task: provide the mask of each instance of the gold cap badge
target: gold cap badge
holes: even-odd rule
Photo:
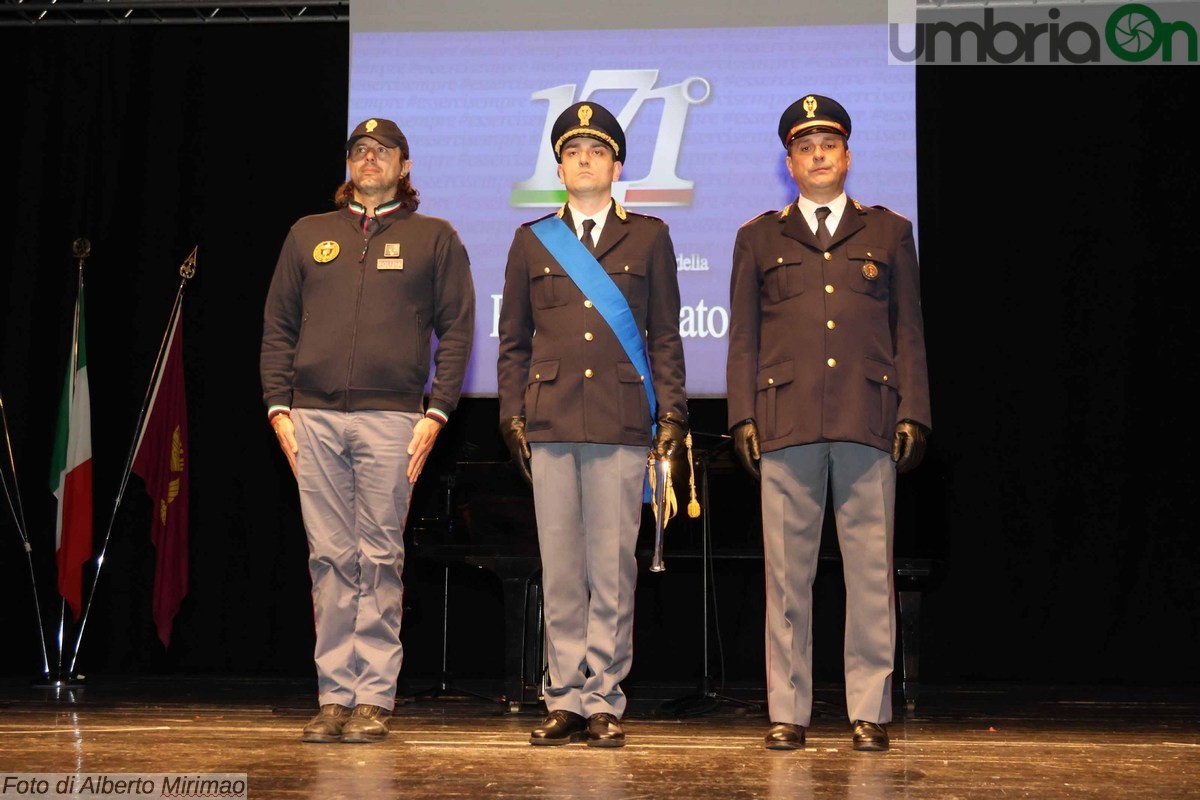
[[[817,102],[815,97],[811,95],[808,96],[803,99],[803,108],[806,113],[806,118],[810,119],[815,118],[815,114],[817,107]]]
[[[369,119],[365,124],[365,126],[367,133],[373,133],[378,126],[378,121],[374,119]]]
[[[591,107],[585,104],[580,106],[578,110],[578,117],[580,126],[585,127],[589,126],[591,117],[593,116],[593,111]]]
[[[316,262],[321,264],[328,263],[334,260],[340,252],[340,247],[338,243],[330,240],[326,240],[316,245],[313,252],[313,257]]]

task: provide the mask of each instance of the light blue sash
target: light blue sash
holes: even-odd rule
[[[626,299],[601,265],[563,220],[556,216],[549,216],[529,226],[533,232],[601,315],[616,335],[631,362],[644,378],[642,382],[648,400],[651,417],[651,435],[655,435],[657,427],[654,415],[657,408],[657,404],[643,339]],[[649,487],[646,483],[644,502],[649,502]]]

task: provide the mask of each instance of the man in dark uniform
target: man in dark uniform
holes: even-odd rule
[[[637,541],[649,447],[664,458],[683,442],[687,428],[684,361],[679,329],[680,304],[674,248],[666,224],[657,218],[628,212],[613,199],[611,191],[626,158],[625,134],[612,114],[597,103],[585,102],[572,105],[554,123],[550,141],[569,200],[557,213],[518,227],[508,257],[499,323],[498,388],[502,434],[519,469],[533,487],[541,559],[549,677],[546,720],[530,734],[532,745],[556,745],[585,740],[592,746],[622,747],[625,735],[620,722],[627,701],[619,684],[631,667]]]
[[[295,223],[283,244],[265,305],[260,370],[268,418],[298,483],[301,508],[309,544],[316,634],[315,653],[320,711],[303,729],[303,741],[365,743],[386,738],[402,662],[403,534],[410,496],[440,431],[458,403],[472,345],[475,299],[468,255],[454,227],[446,220],[417,213],[420,198],[412,183],[408,140],[392,120],[369,118],[355,127],[345,145],[349,180],[335,192],[336,211],[304,217]],[[433,335],[437,336],[434,377],[427,405],[425,394]]]
[[[885,208],[863,206],[843,193],[850,162],[851,117],[836,100],[810,94],[790,106],[781,117],[778,134],[787,151],[786,164],[800,192],[797,200],[782,211],[770,211],[744,224],[736,236],[731,279],[731,314],[727,371],[728,415],[736,452],[743,466],[761,482],[767,592],[766,655],[771,726],[764,742],[770,750],[802,747],[812,705],[811,600],[827,494],[831,488],[846,586],[845,671],[847,705],[855,750],[887,750],[896,631],[893,559],[895,474],[914,468],[923,456],[930,415],[918,267],[911,222]]]

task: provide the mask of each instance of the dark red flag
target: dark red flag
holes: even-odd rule
[[[171,330],[164,363],[151,396],[144,426],[137,445],[132,467],[133,472],[142,478],[153,503],[150,537],[156,551],[156,563],[153,594],[153,616],[160,639],[165,646],[169,645],[174,619],[188,588],[188,481],[190,454],[188,444],[186,402],[182,349],[182,332],[181,315],[177,315]]]

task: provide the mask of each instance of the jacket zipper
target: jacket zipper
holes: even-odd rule
[[[360,316],[362,295],[365,283],[365,260],[372,236],[368,231],[369,219],[364,212],[362,229],[364,245],[359,260],[359,273],[353,322],[350,353],[348,361],[346,384],[347,389],[344,400],[344,410],[349,411],[351,407],[352,379],[356,347],[358,323]]]

